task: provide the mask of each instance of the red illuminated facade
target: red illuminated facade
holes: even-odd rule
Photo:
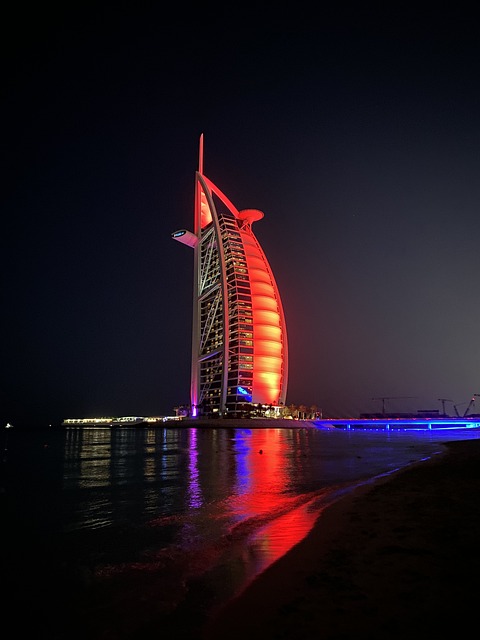
[[[192,339],[191,405],[193,414],[218,415],[222,417],[243,415],[250,405],[280,406],[285,404],[288,376],[288,350],[285,320],[279,292],[271,269],[263,251],[252,230],[252,224],[265,216],[256,209],[238,210],[230,201],[203,173],[203,135],[200,139],[199,168],[195,176],[194,232],[183,230],[173,233],[172,237],[194,249],[193,333]]]

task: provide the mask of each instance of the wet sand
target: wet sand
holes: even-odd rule
[[[447,442],[447,452],[375,483],[360,488],[325,510],[308,537],[258,577],[243,594],[224,608],[197,637],[212,640],[260,637],[264,639],[368,640],[401,638],[466,632],[471,624],[476,629],[480,571],[480,440]]]

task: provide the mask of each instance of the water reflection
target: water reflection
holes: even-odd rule
[[[309,506],[319,492],[302,490],[313,483],[307,479],[313,468],[305,463],[316,437],[300,430],[270,429],[266,430],[226,429],[205,430],[197,429],[73,429],[68,429],[65,444],[64,477],[65,488],[64,527],[65,531],[114,527],[147,527],[156,533],[157,551],[150,549],[145,557],[145,569],[156,563],[159,567],[166,557],[176,557],[178,579],[184,581],[217,567],[217,576],[228,572],[232,591],[245,584],[304,537],[312,527],[318,512]],[[128,570],[128,564],[122,564],[123,570]]]
[[[198,455],[197,444],[197,433],[196,429],[190,429],[189,432],[190,439],[189,446],[189,456],[188,469],[189,473],[188,478],[188,486],[187,490],[188,494],[188,506],[191,508],[200,508],[202,505],[202,498],[199,477],[199,472],[197,462]]]
[[[152,524],[160,531],[163,523],[171,527],[173,517],[178,528],[178,544],[186,544],[181,538],[188,523],[190,541],[202,537],[211,542],[225,536],[244,537],[268,523],[265,533],[265,554],[270,547],[288,547],[311,526],[312,518],[304,513],[305,527],[297,524],[298,534],[292,526],[283,524],[282,544],[273,545],[272,520],[297,507],[299,498],[297,488],[305,483],[300,480],[305,471],[301,465],[310,448],[295,430],[276,429],[260,430],[228,429],[203,430],[193,429],[89,429],[69,428],[66,435],[64,457],[64,489],[69,498],[65,500],[65,526],[66,530],[115,526],[123,523]]]
[[[142,428],[102,429],[71,428],[40,433],[11,430],[4,470],[5,523],[9,550],[16,544],[21,546],[14,558],[28,558],[29,575],[33,575],[29,559],[48,559],[50,572],[55,556],[64,568],[65,555],[85,567],[104,584],[111,583],[114,603],[137,600],[142,613],[147,598],[152,598],[152,609],[187,611],[196,592],[215,606],[241,590],[250,580],[304,537],[338,486],[350,485],[421,459],[441,449],[442,440],[478,438],[478,434],[380,433],[333,432],[304,428],[280,429],[222,429]],[[27,547],[17,541],[28,539]]]
[[[304,496],[290,495],[288,490],[294,483],[298,468],[296,462],[298,451],[292,440],[296,440],[299,434],[294,432],[288,434],[279,429],[270,429],[261,431],[253,440],[251,432],[240,432],[235,439],[235,447],[237,454],[237,472],[235,490],[227,502],[226,506],[245,530],[255,525],[245,541],[242,556],[248,567],[244,577],[244,583],[249,581],[270,564],[283,555],[307,535],[317,518],[318,510],[310,509],[312,496],[308,494]]]
[[[140,428],[104,429],[70,428],[66,430],[63,457],[63,531],[109,528],[134,531],[138,544],[134,570],[160,571],[175,559],[175,578],[180,585],[207,574],[225,594],[235,592],[306,536],[337,485],[354,483],[423,458],[439,447],[432,435],[328,432],[305,428],[281,429],[218,429]],[[128,572],[130,566],[119,551],[116,571]],[[116,545],[116,536],[109,538],[109,550]]]
[[[64,486],[72,505],[70,526],[99,526],[89,520],[98,502],[103,510],[102,526],[115,525],[124,514],[129,520],[146,521],[153,518],[177,516],[187,518],[208,513],[209,518],[224,522],[228,529],[240,522],[271,517],[280,513],[300,496],[307,497],[309,493],[342,481],[354,481],[359,478],[381,472],[398,463],[397,458],[406,454],[394,437],[381,435],[373,442],[369,436],[364,436],[356,451],[356,434],[326,434],[313,429],[132,429],[68,428],[66,433],[63,464]]]

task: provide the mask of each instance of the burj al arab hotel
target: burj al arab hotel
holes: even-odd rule
[[[200,140],[198,171],[195,175],[194,232],[183,229],[173,233],[172,238],[194,249],[194,269],[191,380],[190,397],[192,416],[203,415],[223,417],[238,417],[245,415],[248,404],[279,407],[285,404],[288,378],[288,350],[286,326],[281,300],[274,276],[264,253],[252,230],[252,225],[265,216],[257,209],[238,210],[219,188],[203,174],[203,133]]]

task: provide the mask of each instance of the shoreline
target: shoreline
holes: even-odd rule
[[[319,428],[315,424],[315,420],[303,419],[265,418],[219,419],[196,418],[192,419],[183,419],[178,422],[172,421],[168,421],[162,425],[168,425],[188,428],[193,427],[224,428],[246,429],[287,428]]]
[[[62,422],[60,428],[73,429],[138,429],[142,428],[155,429],[163,428],[178,429],[202,428],[221,429],[241,429],[245,430],[268,429],[299,429],[303,428],[329,430],[368,430],[435,431],[442,431],[446,433],[452,430],[462,430],[476,431],[480,430],[480,423],[477,418],[470,418],[461,419],[450,417],[438,419],[410,418],[373,419],[345,418],[318,419],[306,418],[302,419],[294,418],[197,418],[166,419],[168,420],[139,418],[134,422],[119,422],[102,418],[103,422],[91,419],[82,419],[73,423]]]
[[[477,496],[480,489],[480,440],[446,442],[444,453],[380,479],[370,485],[362,486],[325,509],[306,538],[262,574],[241,594],[222,609],[206,626],[202,636],[203,640],[242,639],[248,634],[267,639],[319,639],[332,640],[342,638],[368,639],[403,638],[421,631],[429,635],[442,632],[450,625],[457,628],[476,619],[476,589],[470,586],[480,570],[477,547],[480,534],[480,509]]]
[[[152,422],[146,421],[128,424],[129,423],[122,424],[106,422],[102,423],[90,422],[66,424],[62,423],[59,428],[66,429],[113,429],[111,430],[150,428],[152,429],[167,428],[189,429],[190,428],[215,428],[238,429],[246,429],[251,430],[255,429],[314,428],[335,428],[333,427],[321,427],[312,419],[261,418],[216,419],[208,418],[183,418],[179,420],[170,419],[165,421]]]

